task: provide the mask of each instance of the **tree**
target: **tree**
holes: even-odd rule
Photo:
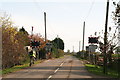
[[[64,54],[64,50],[63,52],[64,48],[64,44],[63,40],[59,38],[55,38],[54,40],[49,43],[52,43],[52,56],[57,58],[63,56]]]
[[[26,38],[28,37],[23,34],[19,32],[18,33],[17,27],[16,29],[14,25],[13,27],[12,20],[11,22],[10,17],[6,16],[2,17],[0,17],[0,20],[2,24],[2,28],[1,26],[0,29],[2,29],[2,67],[3,69],[11,67],[15,65],[21,64],[22,62],[27,60],[27,53],[25,49],[24,50],[24,46],[25,46],[23,42],[24,42],[24,39],[22,38]]]
[[[67,53],[70,53],[70,50],[68,48]]]
[[[113,13],[113,18],[115,25],[117,25],[116,29],[120,28],[120,0],[117,4],[117,2],[113,2],[113,4],[115,7],[115,11],[111,12]],[[120,33],[117,33],[117,37],[118,41],[117,39],[117,44],[119,44],[120,39]],[[120,46],[118,45],[115,49],[117,54],[118,53],[120,52],[117,52],[119,48],[120,50]]]
[[[57,48],[63,50],[64,50],[64,44],[63,40],[59,38],[55,38],[52,42],[56,44],[57,44]]]
[[[30,41],[28,32],[22,27],[23,28],[20,28],[17,34],[16,38],[20,40],[20,38],[23,42],[24,46],[26,46],[30,45]]]
[[[109,61],[109,65],[111,65],[112,61],[112,54],[114,54],[115,49],[117,45],[117,40],[116,42],[117,38],[117,33],[116,32],[117,28],[114,32],[114,34],[112,30],[113,30],[110,26],[109,29],[107,33],[108,33],[107,37],[107,41],[106,48],[107,49],[106,52],[107,57],[107,61]],[[98,42],[99,46],[99,50],[103,56],[104,50],[104,35],[103,37],[104,34],[102,29],[102,32],[99,32],[99,36],[97,37],[99,37]]]
[[[23,28],[25,27],[23,27],[19,29],[19,32],[23,32],[24,34],[29,35],[28,32]]]

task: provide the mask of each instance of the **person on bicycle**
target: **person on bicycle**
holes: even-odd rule
[[[33,49],[29,52],[30,60],[30,67],[33,63],[34,65],[34,63],[36,56],[36,50],[35,52],[34,47],[31,48]]]

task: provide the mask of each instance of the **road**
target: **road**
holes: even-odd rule
[[[64,58],[54,59],[49,60],[45,60],[44,62],[34,65],[31,67],[24,69],[21,70],[16,72],[11,73],[5,76],[3,76],[4,79],[2,80],[25,80],[23,79],[29,80],[27,79],[31,80],[29,79],[34,80],[38,80],[42,79],[43,80],[51,80],[58,79],[67,80],[85,78],[102,78],[101,76],[97,76],[90,73],[86,70],[84,66],[82,61],[78,60],[76,57],[72,56],[64,56]]]

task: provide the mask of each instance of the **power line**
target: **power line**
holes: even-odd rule
[[[33,0],[33,1],[35,5],[38,10],[41,10],[42,14],[44,12],[41,8],[37,1],[35,0]]]
[[[55,31],[53,27],[49,21],[49,18],[47,21],[49,25],[48,24],[49,28],[49,31],[52,33],[47,35],[50,36],[56,35],[55,36],[59,34],[56,32],[56,29]]]
[[[88,12],[86,18],[85,16],[85,21],[89,16],[91,11],[95,2],[95,0],[93,0]]]
[[[38,0],[33,0],[35,5],[38,10],[40,10],[41,14],[45,11],[42,9],[41,8],[37,1]],[[48,20],[47,21],[49,25],[48,24],[49,28],[49,31],[51,31],[53,36],[53,34],[56,35],[58,34],[55,32],[55,29],[54,31],[51,25]],[[50,35],[52,34],[48,34],[48,38],[49,36]]]

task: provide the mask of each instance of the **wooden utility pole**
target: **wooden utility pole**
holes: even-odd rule
[[[31,35],[33,35],[33,27],[32,25],[32,30]]]
[[[80,51],[81,41],[79,41],[79,53]]]
[[[57,34],[57,43],[58,47],[57,47],[59,50],[59,36]]]
[[[74,45],[73,47],[73,54],[74,52]]]
[[[109,6],[109,0],[107,0],[106,15],[105,27],[104,40],[104,61],[103,70],[104,74],[107,74],[107,54],[106,56],[107,52],[106,53],[107,49],[107,31],[108,19]]]
[[[83,29],[83,42],[82,47],[82,51],[84,51],[84,43],[85,31],[85,22],[84,20]],[[83,52],[83,56],[84,58],[84,54]]]
[[[33,27],[32,25],[31,35],[31,39],[32,39],[33,33]]]
[[[45,30],[45,44],[47,39],[46,27],[46,12],[44,12],[44,18]]]

